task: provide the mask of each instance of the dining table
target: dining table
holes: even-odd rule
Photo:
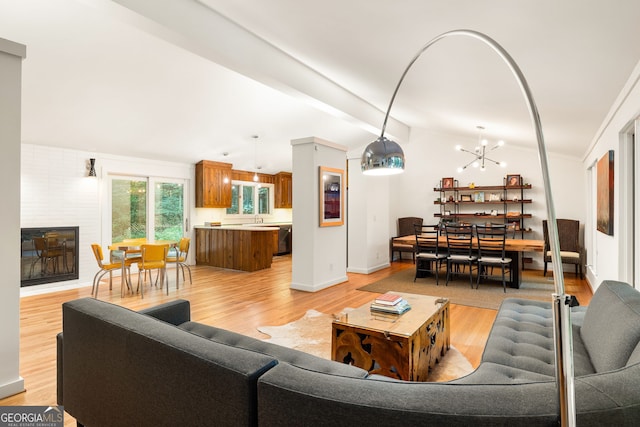
[[[522,264],[521,259],[524,252],[544,252],[544,240],[532,239],[527,239],[505,238],[505,256],[512,259],[510,266],[512,275],[508,285],[513,288],[519,288],[521,283],[522,271]],[[415,234],[394,238],[394,241],[410,244],[415,246],[416,242]],[[445,235],[438,236],[438,246],[447,249],[447,239]],[[474,237],[473,246],[477,248],[477,241]]]
[[[169,245],[170,249],[178,250],[178,246],[179,242],[174,240],[154,240],[132,239],[113,243],[108,247],[111,252],[111,256],[121,260],[122,265],[121,280],[121,297],[124,297],[125,284],[131,293],[134,293],[130,279],[127,278],[126,271],[127,267],[126,265],[128,260],[133,261],[141,260],[142,254],[141,245],[146,244]],[[179,279],[178,257],[176,257],[176,284]]]

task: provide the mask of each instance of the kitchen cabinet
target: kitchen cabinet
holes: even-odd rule
[[[228,163],[203,160],[196,164],[195,180],[196,184],[196,188],[195,203],[196,207],[213,208],[226,208],[231,206],[232,198],[232,188],[231,183],[232,165]]]
[[[275,175],[275,195],[274,208],[292,208],[292,173],[288,172],[280,172]]]

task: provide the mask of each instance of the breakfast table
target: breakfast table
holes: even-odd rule
[[[111,256],[121,260],[122,265],[121,282],[121,297],[124,297],[125,283],[128,290],[133,293],[133,290],[131,282],[126,273],[127,267],[127,261],[135,262],[140,260],[142,256],[141,249],[141,245],[146,244],[152,244],[163,245],[168,244],[170,248],[177,250],[178,241],[172,240],[154,240],[132,239],[113,243],[109,245],[109,249],[111,252]],[[179,269],[177,264],[178,257],[176,257],[176,280],[179,280]]]

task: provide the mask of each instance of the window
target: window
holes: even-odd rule
[[[185,208],[185,182],[181,180],[172,180],[164,178],[142,177],[111,176],[111,242],[118,242],[128,238],[139,238],[146,237],[155,240],[178,240],[182,237],[186,215]]]
[[[232,200],[231,207],[226,210],[227,215],[236,216],[270,215],[272,213],[273,199],[273,184],[258,183],[238,181],[232,182]]]

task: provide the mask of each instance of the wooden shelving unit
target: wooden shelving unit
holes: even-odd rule
[[[525,206],[533,203],[532,199],[525,199],[525,191],[532,188],[530,184],[523,184],[520,177],[520,185],[504,185],[464,187],[459,186],[457,181],[450,187],[444,188],[442,183],[433,190],[440,194],[434,204],[440,206],[440,212],[434,214],[435,217],[439,218],[443,221],[476,223],[480,221],[484,222],[501,223],[514,226],[517,235],[523,238],[525,233],[531,231],[526,226],[526,220],[532,218],[531,214],[525,212]]]

